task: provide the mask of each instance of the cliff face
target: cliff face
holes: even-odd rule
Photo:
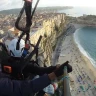
[[[41,61],[39,62],[41,65],[42,67],[43,65],[42,66],[43,62],[46,66],[50,66],[51,64],[53,49],[53,48],[56,44],[57,37],[61,35],[59,34],[63,34],[61,33],[63,32],[65,27],[64,28],[65,24],[65,18],[64,14],[60,14],[52,18],[49,18],[49,20],[45,20],[44,19],[42,28],[40,28],[37,32],[33,33],[33,34],[30,38],[30,40],[32,44],[36,44],[36,43],[38,40],[40,35],[42,35],[42,39],[40,44],[39,53],[40,53],[39,58]]]

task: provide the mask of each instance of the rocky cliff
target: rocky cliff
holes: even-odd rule
[[[50,66],[51,64],[52,58],[52,54],[54,50],[57,40],[57,37],[61,35],[64,31],[65,27],[66,27],[65,18],[64,14],[57,14],[57,15],[53,17],[48,19],[49,20],[44,20],[41,28],[40,28],[35,32],[33,33],[30,39],[32,44],[36,44],[36,43],[38,40],[40,35],[42,35],[43,38],[42,39],[41,44],[40,42],[39,55],[40,53],[39,58],[39,62],[41,65],[42,67],[45,63],[46,66]]]

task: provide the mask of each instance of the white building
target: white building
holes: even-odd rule
[[[0,34],[3,35],[4,33],[4,31],[2,30],[0,30]]]

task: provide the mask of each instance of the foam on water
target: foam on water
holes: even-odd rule
[[[96,67],[96,62],[95,61],[90,55],[87,51],[85,51],[81,44],[79,39],[78,38],[78,31],[81,29],[77,29],[74,34],[74,40],[78,47],[81,53],[88,58],[94,67]]]

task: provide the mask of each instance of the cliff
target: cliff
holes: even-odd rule
[[[63,32],[66,26],[65,19],[65,18],[64,14],[57,14],[57,15],[53,17],[48,19],[49,20],[44,20],[41,28],[40,28],[35,32],[34,32],[30,38],[30,40],[32,44],[36,44],[36,43],[38,40],[40,35],[42,35],[42,38],[43,36],[41,43],[40,42],[39,55],[40,53],[39,58],[41,61],[39,63],[42,65],[40,66],[44,66],[41,64],[45,64],[46,66],[50,66],[51,64],[52,58],[52,54],[54,50],[54,46],[55,46],[57,41],[57,37],[61,35]]]

